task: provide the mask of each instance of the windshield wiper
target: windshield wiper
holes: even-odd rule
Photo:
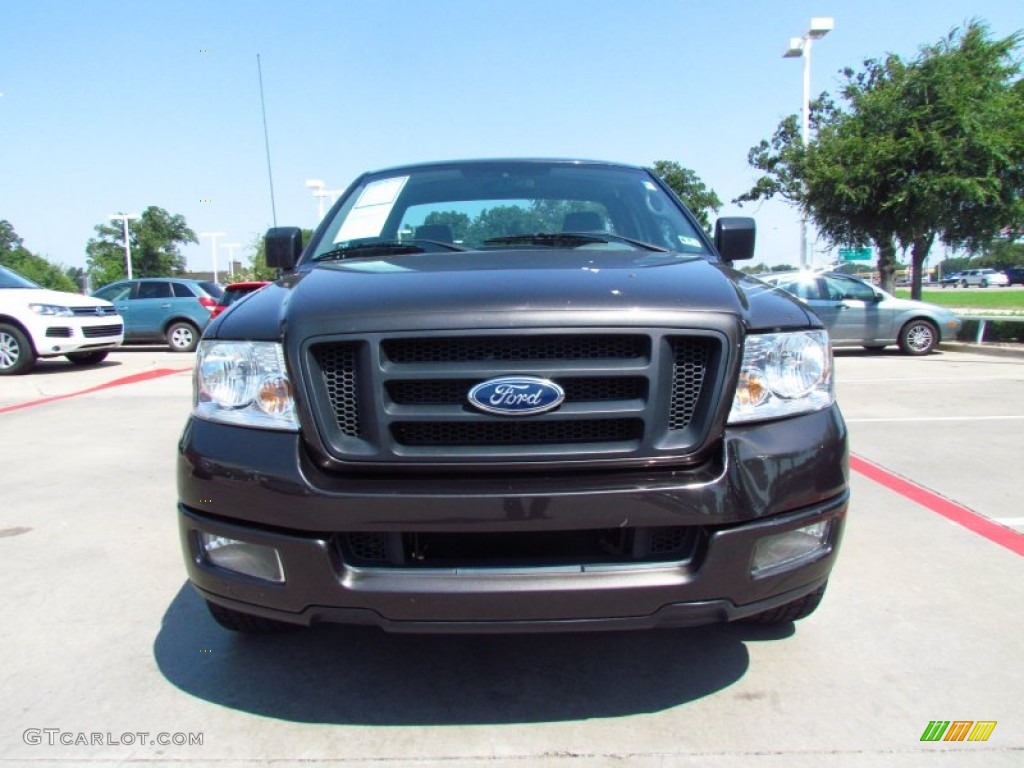
[[[447,242],[416,238],[418,239],[404,241],[394,240],[378,240],[347,244],[336,247],[314,257],[311,261],[338,260],[348,258],[363,258],[377,256],[425,253],[426,249],[419,243],[439,246],[452,251],[465,251],[464,247]]]
[[[563,232],[561,233],[541,233],[495,237],[484,241],[484,245],[502,245],[529,244],[553,247],[563,247],[574,248],[584,245],[596,243],[612,243],[619,242],[635,246],[645,250],[668,253],[668,249],[635,239],[615,234],[602,232],[594,233]]]

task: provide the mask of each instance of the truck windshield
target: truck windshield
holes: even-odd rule
[[[643,169],[594,164],[525,161],[434,165],[368,175],[355,184],[316,235],[313,247],[306,253],[306,261],[377,256],[381,248],[392,254],[445,250],[505,250],[551,248],[665,251],[692,257],[710,255],[703,234],[675,200]]]

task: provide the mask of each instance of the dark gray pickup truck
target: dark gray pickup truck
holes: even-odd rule
[[[299,229],[275,228],[266,235],[267,263],[281,270],[280,280],[234,304],[208,327],[197,352],[193,410],[180,440],[178,460],[179,523],[189,576],[218,622],[233,630],[260,631],[324,621],[376,625],[390,631],[435,632],[553,631],[678,626],[744,619],[776,624],[808,616],[821,600],[839,546],[848,502],[846,428],[835,400],[829,340],[818,319],[786,294],[733,270],[730,262],[753,257],[755,227],[749,218],[720,218],[711,239],[663,182],[646,169],[597,162],[516,160],[425,164],[369,173],[354,181],[304,247]]]

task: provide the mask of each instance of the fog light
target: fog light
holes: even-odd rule
[[[778,534],[764,537],[756,543],[751,568],[751,575],[756,578],[796,567],[812,561],[826,554],[830,549],[829,539],[830,521],[821,521],[812,525]]]
[[[274,548],[197,531],[199,548],[204,560],[210,563],[229,570],[257,578],[275,582],[285,582],[283,568],[278,551]]]

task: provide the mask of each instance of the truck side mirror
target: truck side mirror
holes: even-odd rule
[[[716,221],[714,237],[714,243],[717,250],[723,259],[729,262],[754,258],[754,252],[756,225],[753,218],[747,217],[722,217]]]
[[[296,227],[279,227],[269,229],[265,236],[265,259],[268,267],[288,271],[292,270],[297,263],[303,248],[301,228]]]

